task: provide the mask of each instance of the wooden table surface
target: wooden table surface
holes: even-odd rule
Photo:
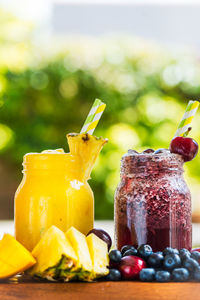
[[[37,282],[32,282],[29,280],[20,280],[19,283],[16,279],[12,279],[0,283],[0,299],[5,300],[33,299],[40,300],[46,299],[49,300],[83,300],[87,299],[96,300],[132,300],[130,299],[139,300],[200,300],[200,283],[191,282],[189,283],[159,283],[127,282],[107,282],[85,283],[59,283]]]

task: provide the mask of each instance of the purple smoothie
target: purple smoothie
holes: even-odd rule
[[[183,178],[183,165],[184,161],[180,155],[171,153],[167,150],[164,150],[159,153],[155,154],[153,150],[145,153],[140,154],[130,149],[122,158],[121,171],[121,181],[115,193],[115,235],[116,245],[119,250],[124,245],[130,244],[136,246],[143,244],[150,244],[154,251],[161,251],[167,247],[171,247],[179,249],[184,248],[191,250],[192,244],[191,202],[191,197],[190,192]]]

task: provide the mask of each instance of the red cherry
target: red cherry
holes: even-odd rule
[[[200,248],[194,248],[190,251],[192,252],[195,251],[200,252]]]
[[[178,136],[173,139],[172,140],[170,144],[170,152],[180,154],[183,158],[186,163],[186,161],[190,161],[197,155],[198,149],[198,145],[196,141],[195,140],[191,138]]]
[[[139,278],[139,274],[142,269],[146,267],[146,264],[144,260],[138,257],[134,256],[126,256],[122,258],[122,259],[119,266],[119,270],[121,273],[123,279],[130,280],[137,279]]]

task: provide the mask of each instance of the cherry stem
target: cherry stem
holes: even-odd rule
[[[184,132],[183,137],[187,137],[189,133],[192,129],[192,127],[189,127],[185,133]]]

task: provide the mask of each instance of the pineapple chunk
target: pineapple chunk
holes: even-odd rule
[[[92,263],[87,243],[85,235],[73,227],[72,227],[66,232],[66,236],[69,240],[78,258],[78,262],[80,270],[79,271],[77,275],[78,279],[81,280],[86,281],[90,281],[93,279],[92,270]]]
[[[51,226],[46,232],[43,236],[39,242],[32,251],[32,255],[36,258],[37,262],[35,266],[29,271],[30,275],[33,275],[51,280],[56,280],[61,277],[60,274],[65,269],[65,277],[61,279],[67,281],[72,280],[75,274],[71,271],[77,268],[77,263],[78,259],[70,243],[63,232],[55,226]]]
[[[105,144],[109,141],[108,140],[101,137],[96,137],[91,135],[87,133],[80,134],[76,133],[71,133],[67,135],[67,137],[71,155],[79,156],[80,158],[80,163],[82,167],[82,173],[83,177],[87,180],[91,177],[90,176],[92,169],[101,150],[104,144]]]
[[[0,277],[1,279],[5,278],[10,277],[20,272],[22,272],[31,267],[36,263],[35,259],[33,257],[30,252],[19,243],[14,237],[9,234],[4,234],[3,238],[0,242]]]
[[[86,237],[93,265],[93,273],[96,278],[102,277],[108,274],[109,272],[108,268],[106,267],[109,265],[108,250],[107,244],[93,233],[90,234],[90,235]]]

